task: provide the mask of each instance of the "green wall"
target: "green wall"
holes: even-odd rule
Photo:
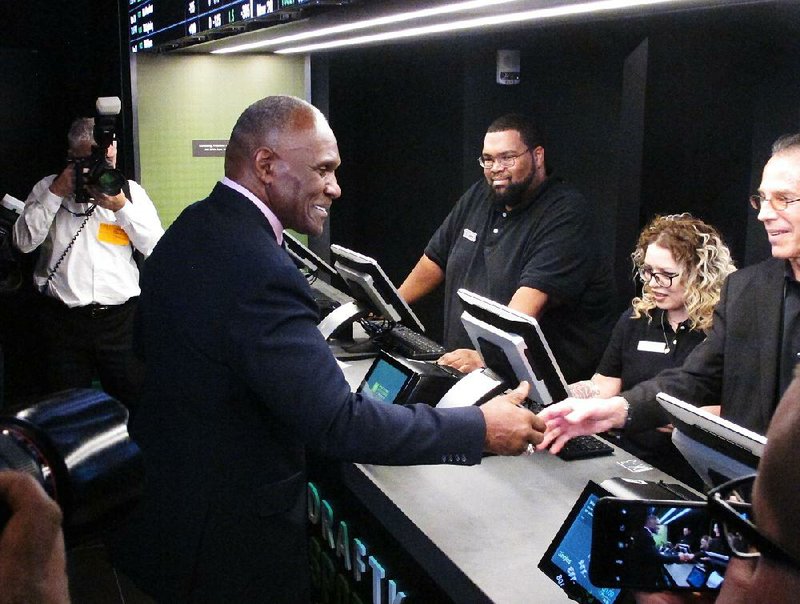
[[[140,182],[153,200],[165,229],[174,220],[184,207],[207,196],[215,184],[223,175],[223,157],[192,157],[192,140],[227,140],[237,118],[250,103],[272,94],[286,94],[306,98],[304,58],[267,55],[227,56],[205,55],[142,55],[136,57],[136,87],[138,118],[138,128],[135,134],[139,150]]]

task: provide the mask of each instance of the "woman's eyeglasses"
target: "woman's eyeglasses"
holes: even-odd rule
[[[648,284],[651,280],[655,280],[656,284],[661,287],[671,287],[674,278],[678,277],[680,273],[653,272],[651,268],[641,267],[638,270],[638,276],[644,284]]]

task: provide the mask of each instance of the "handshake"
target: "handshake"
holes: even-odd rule
[[[618,396],[607,399],[596,399],[588,400],[572,397],[548,407],[536,415],[524,407],[523,403],[529,392],[529,384],[523,381],[516,389],[492,399],[480,407],[484,414],[487,426],[485,445],[485,451],[501,455],[517,455],[524,452],[531,453],[548,449],[554,454],[559,453],[568,440],[577,436],[597,433],[624,427],[628,411],[628,404],[626,400]]]

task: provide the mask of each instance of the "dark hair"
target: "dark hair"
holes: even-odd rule
[[[514,130],[519,132],[522,140],[531,150],[539,146],[545,147],[545,141],[542,129],[530,118],[522,114],[513,113],[499,117],[492,122],[487,129],[487,133]]]
[[[270,96],[255,102],[245,109],[234,125],[226,151],[225,162],[225,171],[227,175],[236,163],[247,158],[253,150],[261,146],[274,146],[280,134],[291,131],[298,131],[314,127],[317,119],[325,119],[319,110],[302,99],[291,96]]]

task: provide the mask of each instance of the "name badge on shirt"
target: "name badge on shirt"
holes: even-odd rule
[[[641,340],[638,344],[637,350],[642,351],[660,353],[665,354],[669,352],[669,348],[667,346],[664,342],[651,341],[647,341]]]
[[[130,244],[130,239],[124,230],[118,225],[107,223],[101,223],[99,227],[98,238],[99,241],[115,245],[126,246]]]
[[[477,233],[474,232],[466,228],[465,228],[463,232],[463,237],[468,240],[472,242],[475,242],[477,238]]]

